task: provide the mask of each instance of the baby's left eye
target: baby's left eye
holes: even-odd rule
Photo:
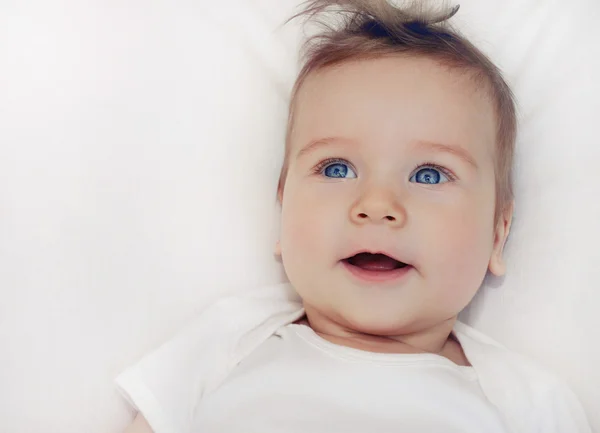
[[[423,167],[416,171],[414,175],[410,179],[411,182],[434,185],[448,182],[450,179],[440,170],[434,167],[430,167],[426,166],[428,167]]]

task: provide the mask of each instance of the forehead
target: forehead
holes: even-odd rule
[[[390,56],[383,58],[351,61],[317,71],[308,76],[298,92],[294,113],[293,143],[305,143],[311,140],[332,136],[348,136],[362,142],[385,144],[408,142],[416,140],[449,143],[466,147],[482,159],[494,152],[496,124],[493,107],[486,88],[472,79],[472,74],[460,69],[451,70],[442,66],[435,60],[423,57]]]

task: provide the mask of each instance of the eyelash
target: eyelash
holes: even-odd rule
[[[321,174],[324,169],[328,166],[332,164],[339,163],[346,164],[352,166],[349,162],[343,159],[335,158],[330,158],[325,160],[324,160],[317,164],[313,170],[314,175],[315,174]]]
[[[432,168],[438,170],[444,174],[450,181],[454,181],[458,178],[451,171],[446,168],[431,162],[419,163],[410,173],[414,173],[417,169],[428,168]],[[346,160],[338,158],[329,158],[318,163],[313,170],[313,174],[321,174],[324,169],[328,166],[332,164],[339,163],[346,164],[352,167],[356,171],[352,165]]]
[[[438,170],[446,176],[447,176],[450,181],[456,181],[457,177],[453,172],[446,168],[434,163],[430,162],[427,162],[419,164],[410,172],[413,173],[418,169],[427,168],[432,168]]]

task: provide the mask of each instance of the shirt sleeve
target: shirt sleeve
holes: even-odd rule
[[[211,305],[198,315],[173,338],[143,358],[116,378],[117,388],[129,403],[144,416],[155,433],[192,433],[196,409],[201,399],[218,387],[234,366],[281,325],[293,322],[304,313],[298,296],[288,282],[264,287],[247,292],[222,298]]]
[[[563,384],[558,384],[545,393],[536,409],[533,413],[527,433],[592,433],[592,430],[584,410],[578,398],[569,387]]]
[[[201,398],[207,383],[214,375],[218,366],[226,363],[227,350],[219,342],[220,335],[218,331],[225,332],[228,326],[235,326],[235,320],[224,313],[231,309],[232,300],[225,299],[214,304],[208,308],[171,339],[120,374],[115,380],[117,389],[131,406],[144,416],[155,433],[190,433],[192,428],[192,418],[197,402]]]

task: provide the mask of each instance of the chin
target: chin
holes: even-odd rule
[[[350,329],[365,334],[385,336],[391,336],[400,334],[406,332],[406,328],[411,325],[403,321],[395,320],[380,314],[368,314],[362,313],[355,315],[345,316],[345,320]],[[399,317],[397,314],[392,317]]]

